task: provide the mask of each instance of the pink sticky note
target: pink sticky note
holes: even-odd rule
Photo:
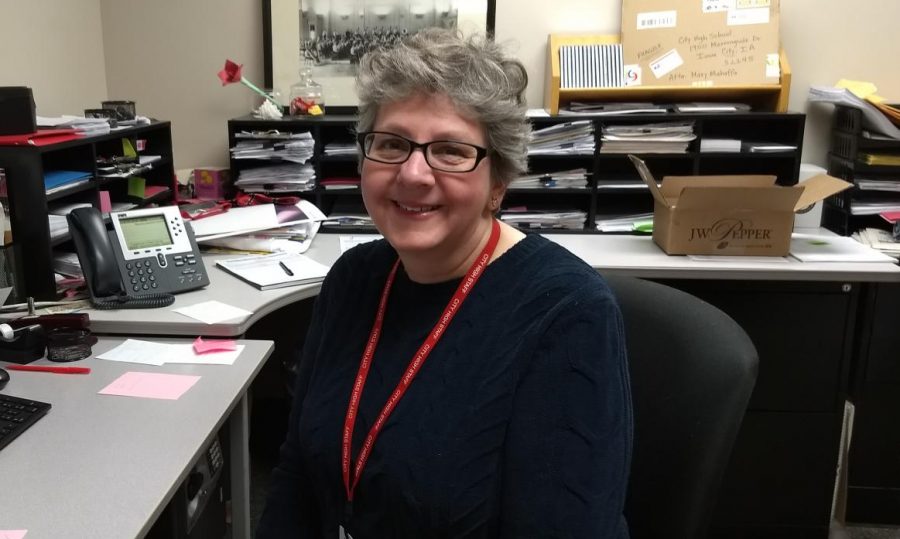
[[[0,530],[0,539],[23,539],[27,533],[27,530]]]
[[[235,351],[237,348],[236,342],[232,340],[219,339],[221,340],[204,341],[200,336],[193,342],[193,348],[196,354],[203,354],[212,352]]]
[[[99,394],[161,399],[176,400],[181,396],[200,379],[200,376],[137,372],[127,372],[99,392]]]
[[[111,204],[110,195],[109,191],[104,191],[102,190],[98,192],[99,199],[100,213],[107,213],[111,212]]]

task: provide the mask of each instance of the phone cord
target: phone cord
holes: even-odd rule
[[[166,307],[174,303],[175,299],[174,295],[166,293],[151,293],[134,296],[130,296],[123,294],[107,298],[98,298],[93,301],[94,308],[101,310],[123,309],[150,308]]]

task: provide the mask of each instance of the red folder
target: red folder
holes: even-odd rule
[[[31,133],[11,135],[4,135],[0,136],[0,145],[5,146],[24,146],[28,145],[35,146],[42,146],[82,138],[74,129],[68,128],[66,129],[44,129]]]

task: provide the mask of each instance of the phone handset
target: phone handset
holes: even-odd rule
[[[172,304],[175,299],[172,294],[166,293],[128,294],[123,284],[119,266],[110,238],[100,212],[94,208],[78,208],[71,211],[67,217],[70,231],[94,307],[101,310],[115,309],[164,307]]]

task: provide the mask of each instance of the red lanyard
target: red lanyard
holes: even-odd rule
[[[373,326],[362,357],[351,395],[344,423],[342,446],[342,474],[348,502],[352,502],[354,492],[376,439],[387,420],[464,301],[483,272],[497,245],[500,233],[499,222],[493,220],[491,234],[486,245],[461,282],[437,323],[413,357],[400,381],[387,401],[370,430],[363,444],[355,465],[352,486],[350,480],[351,446],[352,437],[362,391],[370,368],[373,355],[379,339],[385,314],[387,300],[400,262],[396,261],[389,274],[383,290]]]

